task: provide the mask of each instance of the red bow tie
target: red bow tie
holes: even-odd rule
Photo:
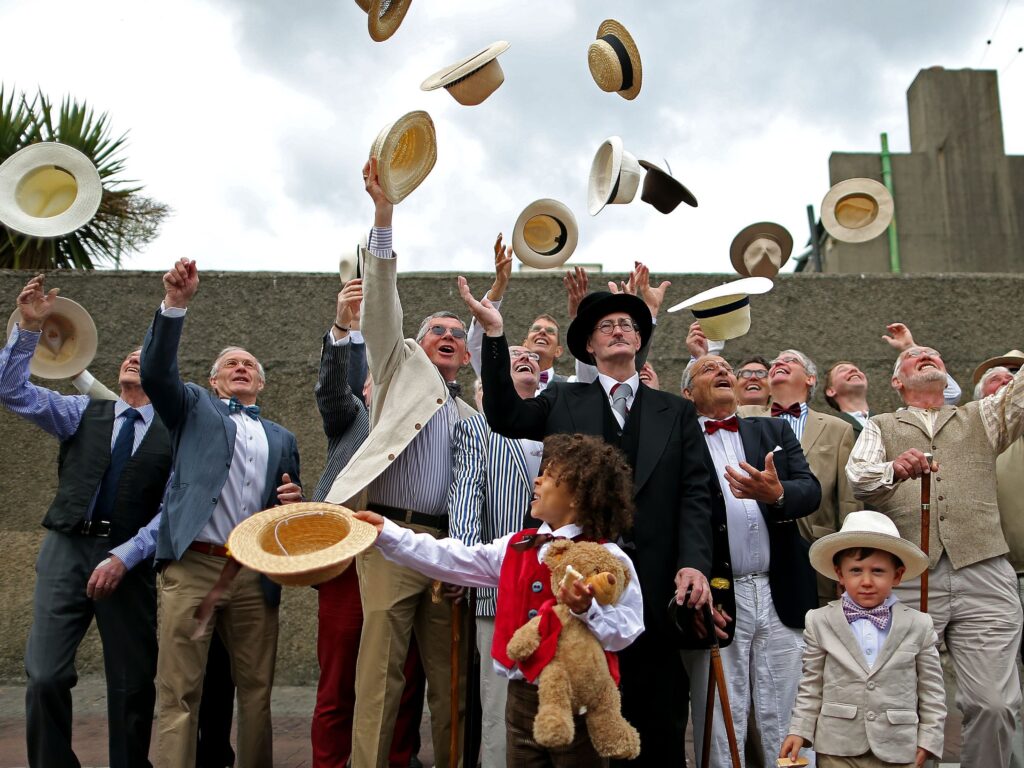
[[[794,403],[788,407],[783,407],[776,403],[771,404],[771,417],[778,417],[784,415],[789,415],[800,419],[801,413],[800,403]]]
[[[721,429],[732,432],[738,432],[738,420],[736,415],[723,420],[709,420],[704,423],[704,429],[707,435],[712,435],[716,432]]]

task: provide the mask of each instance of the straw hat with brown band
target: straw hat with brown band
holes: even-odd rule
[[[638,49],[631,35],[621,23],[612,19],[602,21],[597,32],[597,38],[588,48],[588,63],[593,79],[602,90],[616,93],[628,100],[635,99],[641,90],[642,82],[642,66]]]
[[[391,37],[397,30],[401,24],[411,4],[411,0],[356,0],[357,5],[368,14],[368,30],[371,38],[377,42],[381,42]]]
[[[793,242],[791,234],[782,226],[772,222],[759,222],[747,226],[736,235],[730,247],[730,256],[734,269],[741,275],[747,277],[774,277],[792,254]]]
[[[86,310],[78,303],[58,295],[49,316],[44,322],[40,339],[29,365],[30,372],[37,377],[47,379],[62,379],[74,376],[87,368],[94,358],[97,351],[98,335],[94,321]],[[7,323],[7,336],[9,337],[16,323],[21,321],[20,309],[15,309]]]
[[[842,242],[859,243],[870,240],[882,234],[893,220],[894,204],[892,196],[886,187],[876,180],[865,178],[853,178],[837,183],[826,194],[821,204],[821,223],[832,237]]]
[[[428,91],[443,87],[461,104],[471,106],[480,104],[504,82],[504,73],[497,59],[510,45],[507,41],[497,41],[486,48],[438,71],[425,80],[421,85],[421,90]]]
[[[377,170],[379,182],[390,203],[398,204],[424,180],[433,168],[437,157],[436,135],[434,125],[428,113],[424,111],[412,111],[382,129],[371,147],[370,156],[378,160]]]
[[[357,555],[373,544],[378,534],[374,526],[355,518],[351,510],[341,506],[322,502],[301,502],[273,508],[256,514],[239,523],[229,536],[227,544],[231,556],[241,564],[265,575],[272,580],[285,586],[308,586],[324,582],[342,573]]]

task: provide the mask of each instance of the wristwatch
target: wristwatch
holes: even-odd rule
[[[770,505],[775,508],[779,508],[783,507],[784,503],[785,495],[784,488],[783,491],[780,495],[777,500]]]

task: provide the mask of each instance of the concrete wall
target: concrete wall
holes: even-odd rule
[[[796,347],[814,358],[822,369],[841,357],[859,362],[870,377],[873,408],[879,411],[896,407],[888,386],[894,355],[880,339],[886,322],[906,321],[921,342],[937,346],[966,391],[978,361],[1024,345],[1016,311],[1024,297],[1024,275],[785,275],[770,294],[752,299],[754,323],[749,335],[728,344],[729,359],[756,352],[770,357],[785,347]],[[296,432],[302,456],[303,484],[312,489],[325,460],[325,443],[312,395],[322,337],[333,317],[338,281],[333,275],[269,273],[203,273],[199,293],[189,313],[180,356],[182,375],[202,383],[217,351],[228,343],[245,345],[264,362],[269,380],[261,402],[265,415]],[[22,657],[31,617],[33,566],[43,532],[39,523],[55,489],[56,441],[27,423],[0,410],[0,460],[6,470],[0,478],[0,599],[6,618],[0,625],[0,679],[17,680],[23,677]],[[89,309],[99,328],[100,351],[90,370],[109,385],[115,385],[116,369],[124,354],[139,344],[163,293],[158,272],[54,273],[48,282]],[[315,652],[316,604],[312,589],[285,589],[277,680],[290,685],[317,679]],[[565,295],[559,278],[549,274],[513,276],[504,307],[510,337],[520,338],[536,313],[547,311],[565,320]],[[407,335],[413,333],[423,315],[440,308],[452,308],[465,315],[452,275],[411,274],[400,277]],[[676,391],[687,355],[682,345],[690,315],[662,315],[652,359],[664,388]],[[657,275],[673,281],[668,305],[731,278],[720,275]],[[10,310],[29,273],[0,270],[0,293]],[[78,656],[80,672],[99,672],[102,665],[94,629]],[[491,284],[488,275],[469,275],[471,287],[478,296]],[[468,386],[473,377],[467,368],[462,378]],[[56,382],[62,392],[71,392],[66,382]],[[560,369],[570,370],[567,356]]]

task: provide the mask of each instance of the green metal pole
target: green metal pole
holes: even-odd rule
[[[889,151],[887,133],[883,132],[881,136],[881,162],[883,183],[895,200],[893,187],[891,159]],[[900,273],[901,269],[897,230],[895,213],[888,228],[888,235],[891,273]]]

